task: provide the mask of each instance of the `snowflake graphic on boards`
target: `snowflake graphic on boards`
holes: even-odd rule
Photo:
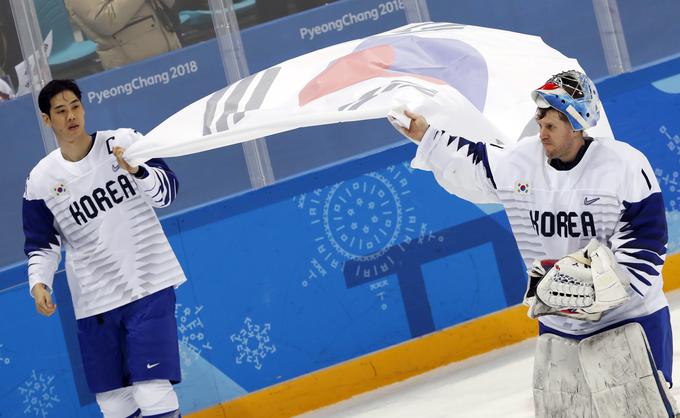
[[[233,343],[237,343],[237,354],[235,361],[238,365],[244,362],[253,364],[256,370],[260,370],[263,366],[262,362],[267,356],[276,352],[276,346],[270,343],[269,331],[271,330],[271,325],[266,322],[263,326],[253,323],[252,318],[246,317],[244,321],[244,327],[236,334],[231,334],[230,339]]]
[[[201,319],[200,314],[203,309],[203,305],[191,307],[180,304],[176,304],[175,315],[178,321],[178,334],[180,343],[184,343],[188,350],[180,350],[181,356],[182,364],[187,367],[197,360],[204,350],[212,350],[212,346],[206,337],[204,324]]]
[[[664,138],[667,142],[667,147],[670,151],[675,153],[680,156],[680,135],[669,132],[668,127],[662,124],[659,128],[659,132]]]
[[[667,220],[670,228],[680,224],[680,171],[674,167],[655,167],[654,171],[663,194],[667,212]],[[680,156],[680,135],[671,133],[666,125],[661,125],[659,129],[662,139],[666,141],[666,147],[670,152]],[[674,252],[680,249],[680,238],[675,234],[669,234],[668,239],[668,248],[669,252]]]
[[[379,172],[371,172],[354,179],[345,181],[296,197],[297,206],[308,214],[311,225],[318,229],[314,244],[316,254],[312,257],[308,277],[301,282],[304,288],[314,279],[327,276],[329,269],[340,270],[347,260],[359,260],[370,270],[385,272],[396,262],[386,252],[392,248],[417,237],[417,221],[414,207],[405,203],[403,198],[410,193],[408,174],[413,171],[406,163],[387,167]]]
[[[50,412],[60,400],[57,395],[54,383],[55,376],[50,376],[44,375],[33,370],[31,375],[18,389],[23,398],[24,411],[24,415],[47,418]]]
[[[392,250],[404,253],[408,245],[415,241],[419,245],[435,239],[441,242],[443,238],[433,234],[426,224],[418,219],[415,208],[411,201],[410,175],[415,171],[406,161],[378,171],[370,172],[357,178],[337,183],[294,198],[297,207],[307,214],[316,234],[313,244],[314,250],[306,277],[300,282],[305,288],[314,281],[328,276],[333,270],[341,271],[348,260],[356,261],[356,270],[347,273],[366,281],[379,280],[368,287],[375,296],[381,310],[387,310],[386,297],[392,287],[389,281],[380,279],[395,268],[398,262]]]
[[[9,357],[6,356],[6,354],[3,354],[3,349],[2,351],[3,344],[0,344],[0,365],[9,365],[11,361]]]
[[[668,167],[665,170],[658,167],[654,170],[664,194],[665,199],[671,211],[680,210],[680,187],[678,183],[679,170],[673,170]],[[666,142],[666,146],[670,152],[680,156],[680,135],[671,133],[665,125],[659,127],[659,133]]]
[[[655,174],[657,177],[659,183],[664,192],[664,197],[670,207],[670,210],[675,211],[680,210],[680,173],[676,170],[669,170],[665,171],[661,168],[655,168]]]

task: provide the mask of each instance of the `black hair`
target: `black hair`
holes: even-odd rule
[[[81,91],[77,84],[72,79],[66,79],[64,80],[53,80],[48,83],[41,90],[39,94],[38,101],[39,107],[41,112],[49,116],[51,104],[51,99],[55,96],[64,91],[70,91],[81,101]]]

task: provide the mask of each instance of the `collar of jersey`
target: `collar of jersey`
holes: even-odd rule
[[[558,159],[553,159],[549,161],[549,165],[555,169],[559,171],[565,171],[570,170],[577,166],[580,162],[584,156],[591,143],[592,143],[594,138],[586,137],[584,143],[579,150],[574,160],[565,163]]]
[[[85,155],[80,160],[76,161],[70,161],[65,159],[58,148],[56,151],[59,158],[62,162],[68,165],[74,166],[78,166],[87,160],[87,158],[90,154],[91,153],[94,146],[95,140],[97,133],[95,132],[91,134],[90,135],[92,139],[90,147]]]

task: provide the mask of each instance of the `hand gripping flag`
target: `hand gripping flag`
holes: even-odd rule
[[[127,149],[126,158],[135,164],[156,157],[175,157],[235,144],[302,127],[386,117],[391,110],[402,111],[406,108],[424,115],[430,124],[453,134],[480,141],[510,143],[538,132],[533,119],[536,107],[529,94],[552,75],[570,69],[582,70],[576,60],[568,58],[545,44],[539,37],[500,30],[459,24],[427,22],[409,25],[369,37],[335,45],[297,57],[242,79],[187,106],[152,130],[145,138]],[[606,116],[603,111],[599,124],[588,132],[591,136],[613,137]]]

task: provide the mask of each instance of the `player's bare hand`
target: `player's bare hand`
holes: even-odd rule
[[[137,173],[140,167],[131,165],[126,161],[124,160],[123,155],[125,151],[125,148],[118,146],[114,146],[112,151],[117,161],[119,166],[128,172],[133,175]]]
[[[423,137],[429,126],[429,125],[425,118],[421,115],[417,113],[411,112],[405,109],[404,113],[407,117],[411,119],[410,125],[408,129],[403,127],[399,127],[400,132],[419,144]]]
[[[49,291],[44,285],[39,283],[33,287],[32,292],[34,299],[37,311],[41,314],[48,317],[52,315],[56,310],[57,304],[52,303],[52,299],[51,295]]]

